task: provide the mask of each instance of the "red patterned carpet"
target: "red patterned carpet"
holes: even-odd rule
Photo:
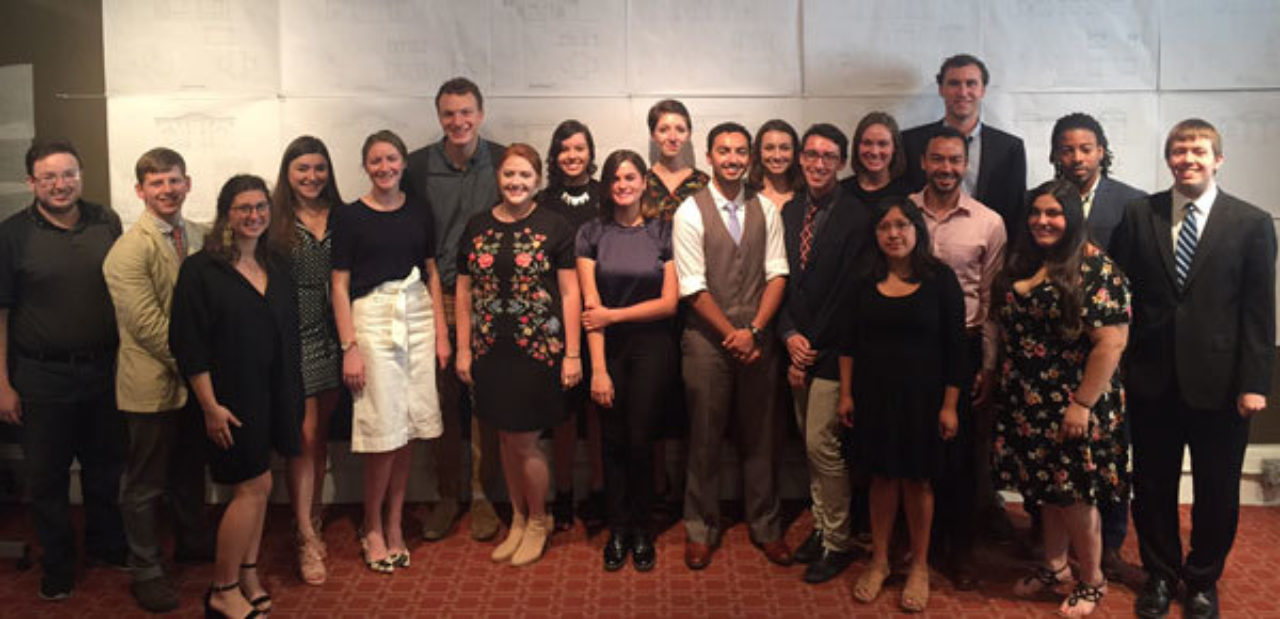
[[[288,510],[277,505],[269,518],[262,565],[276,604],[272,617],[399,617],[453,615],[474,616],[554,616],[870,617],[899,615],[897,603],[902,583],[890,584],[873,606],[854,603],[848,590],[864,563],[858,563],[839,579],[818,587],[800,583],[801,567],[784,568],[770,565],[748,541],[743,525],[732,527],[709,569],[695,574],[682,564],[682,529],[673,526],[659,538],[659,564],[653,572],[641,575],[630,568],[607,574],[600,568],[600,551],[607,537],[604,533],[588,539],[581,526],[557,536],[543,561],[520,570],[488,561],[490,545],[470,541],[464,521],[453,536],[439,544],[412,539],[413,566],[389,576],[368,572],[358,560],[353,506],[330,507],[324,532],[330,551],[330,580],[322,587],[305,586],[293,575]],[[1220,590],[1224,617],[1280,617],[1280,508],[1243,507],[1240,532]],[[101,567],[81,571],[73,599],[54,604],[37,599],[39,568],[19,572],[13,561],[0,561],[0,617],[148,617],[133,604],[126,574]],[[1008,548],[993,548],[982,554],[983,589],[959,594],[936,572],[928,615],[942,617],[1030,617],[1051,615],[1057,604],[1013,599],[1009,589],[1027,562],[1011,557]],[[175,575],[181,584],[183,607],[172,616],[199,616],[201,596],[210,579],[210,566],[179,567]],[[1097,616],[1131,616],[1132,592],[1114,584]],[[7,507],[0,516],[0,536],[31,536],[23,512]],[[811,519],[806,511],[789,527],[788,541],[797,545],[809,530]],[[1124,552],[1131,560],[1137,557],[1132,535]],[[417,520],[407,519],[407,532],[416,529]],[[1015,523],[1026,524],[1020,514]]]

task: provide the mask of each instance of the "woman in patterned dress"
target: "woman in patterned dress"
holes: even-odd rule
[[[551,526],[544,508],[550,478],[547,459],[538,444],[540,434],[564,421],[564,392],[581,381],[580,315],[581,306],[574,259],[574,232],[563,216],[537,206],[534,196],[543,172],[537,151],[525,144],[513,144],[504,151],[497,173],[501,203],[471,219],[464,230],[458,256],[459,273],[456,280],[457,372],[463,383],[473,386],[476,416],[499,430],[500,457],[513,510],[509,535],[492,553],[492,560],[519,566],[537,561],[543,553]]]
[[[1119,500],[1128,490],[1128,446],[1121,431],[1125,403],[1117,369],[1126,342],[1130,317],[1130,297],[1125,277],[1101,250],[1088,242],[1080,195],[1073,184],[1057,179],[1041,185],[1029,194],[1028,234],[1013,235],[1016,240],[992,292],[992,315],[1001,328],[1004,355],[994,443],[996,484],[1019,491],[1027,502],[1042,506],[1045,564],[1015,585],[1015,593],[1028,597],[1055,590],[1068,577],[1068,544],[1073,548],[1080,567],[1073,590],[1062,602],[1058,613],[1069,617],[1091,614],[1105,593],[1107,584],[1101,570],[1102,547],[1098,503]]]
[[[272,199],[273,221],[270,240],[280,255],[287,257],[297,289],[302,371],[305,398],[301,455],[289,460],[288,489],[294,509],[299,574],[307,584],[320,585],[326,581],[325,555],[327,550],[321,536],[320,495],[326,470],[329,419],[338,401],[341,357],[329,299],[331,232],[329,224],[331,211],[341,204],[328,149],[320,139],[305,134],[293,140],[284,151]]]

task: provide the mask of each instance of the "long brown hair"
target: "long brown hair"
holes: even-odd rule
[[[270,197],[272,204],[272,215],[269,239],[276,250],[285,255],[291,254],[296,238],[294,230],[296,219],[297,197],[289,180],[289,168],[293,160],[305,155],[318,154],[323,157],[329,170],[329,178],[320,195],[320,200],[329,208],[334,208],[342,204],[340,195],[336,186],[335,172],[328,149],[320,139],[309,135],[304,135],[296,138],[287,146],[282,156],[275,188]]]
[[[634,151],[626,149],[612,151],[607,157],[602,168],[601,179],[601,192],[600,215],[606,221],[612,221],[617,206],[614,202],[612,196],[612,186],[617,180],[617,173],[620,166],[624,163],[631,163],[643,179],[647,174],[647,169],[642,157]],[[647,198],[647,192],[642,190],[639,197],[641,201],[640,210],[642,217],[648,219],[660,216],[660,209]]]
[[[217,198],[215,219],[209,232],[206,236],[203,249],[212,256],[229,263],[234,263],[240,258],[239,249],[234,241],[233,234],[229,227],[229,217],[231,205],[239,194],[253,190],[261,191],[265,196],[269,196],[270,192],[264,180],[256,175],[240,174],[231,177],[223,185]],[[264,266],[273,253],[266,240],[277,223],[270,221],[266,232],[255,245],[254,258]]]

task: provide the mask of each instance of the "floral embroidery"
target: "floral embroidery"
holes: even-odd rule
[[[528,227],[505,234],[489,228],[472,238],[467,260],[468,272],[472,277],[472,347],[477,358],[493,349],[499,331],[495,324],[500,317],[508,317],[513,324],[511,336],[515,344],[533,359],[548,366],[554,366],[564,349],[563,328],[552,293],[544,283],[549,273],[554,277],[554,268],[546,248],[547,236]],[[502,289],[503,278],[494,264],[506,258],[503,249],[504,243],[509,245],[512,273],[507,280],[510,290],[504,295]]]
[[[467,255],[467,270],[472,278],[471,300],[472,304],[472,348],[477,357],[484,355],[491,349],[495,341],[494,320],[496,315],[502,313],[502,303],[499,297],[499,280],[493,268],[495,257],[500,248],[503,236],[502,232],[489,229],[471,239],[472,250]]]

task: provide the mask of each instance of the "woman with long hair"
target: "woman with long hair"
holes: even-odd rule
[[[1101,567],[1102,547],[1098,504],[1119,501],[1128,491],[1128,445],[1123,435],[1124,397],[1117,367],[1126,344],[1130,319],[1130,295],[1125,277],[1099,247],[1089,244],[1079,189],[1066,180],[1051,180],[1030,192],[1026,233],[1018,235],[992,290],[992,315],[1000,327],[1004,356],[996,420],[994,449],[996,484],[1019,491],[1027,503],[1041,507],[1045,564],[1015,585],[1015,594],[1032,597],[1055,590],[1069,576],[1068,547],[1072,548],[1080,569],[1073,589],[1060,605],[1059,614],[1076,617],[1092,613],[1107,590]]]
[[[799,162],[799,138],[794,128],[784,120],[772,119],[765,122],[756,133],[757,138],[752,147],[753,151],[747,181],[749,185],[768,198],[781,210],[803,186],[803,176]]]
[[[329,420],[339,398],[341,355],[329,300],[331,236],[331,214],[341,203],[328,149],[320,139],[305,134],[293,140],[285,149],[272,196],[272,224],[269,239],[278,253],[286,258],[298,291],[298,308],[304,402],[301,454],[289,460],[288,489],[294,511],[298,567],[301,578],[309,584],[318,585],[326,581],[326,546],[321,536],[320,497],[326,470]]]
[[[856,581],[852,595],[860,602],[873,602],[890,573],[889,546],[900,503],[906,514],[910,537],[911,563],[900,606],[911,613],[925,610],[929,595],[929,541],[934,507],[932,482],[941,471],[943,442],[954,438],[958,428],[957,404],[966,366],[963,295],[954,272],[931,254],[927,226],[919,207],[905,197],[882,201],[874,207],[873,224],[876,252],[872,275],[854,292],[846,345],[839,358],[840,376],[839,414],[852,431],[851,449],[854,465],[871,476],[870,503],[873,555],[871,563]]]
[[[264,238],[272,225],[266,182],[255,176],[237,175],[224,183],[216,201],[216,218],[201,251],[184,260],[176,283],[169,339],[179,370],[187,379],[203,413],[205,429],[211,445],[209,467],[214,482],[233,486],[233,493],[218,527],[213,581],[204,599],[206,616],[251,617],[270,611],[271,602],[256,567],[271,486],[270,450],[289,457],[298,455],[302,396],[296,294],[288,270],[272,257]]]
[[[653,475],[653,448],[661,421],[665,394],[674,386],[677,349],[671,323],[676,311],[678,296],[671,237],[671,223],[661,219],[655,209],[643,202],[645,165],[638,153],[619,149],[606,158],[601,178],[605,193],[600,216],[579,229],[576,245],[577,265],[585,309],[582,318],[592,362],[591,398],[605,410],[601,416],[605,445],[605,470],[610,536],[604,550],[604,568],[610,572],[621,568],[630,553],[636,570],[649,571],[657,563],[652,529]]]
[[[910,192],[905,176],[907,168],[906,153],[897,123],[893,116],[884,112],[874,111],[865,115],[856,126],[851,144],[853,175],[842,182],[845,190],[850,191],[865,204],[873,205],[890,196],[907,196]]]
[[[501,202],[489,211],[476,215],[466,225],[458,253],[459,272],[456,283],[457,373],[463,383],[473,386],[476,416],[499,430],[500,455],[513,513],[508,535],[491,553],[492,560],[521,566],[537,561],[543,554],[550,532],[544,505],[550,482],[547,459],[537,443],[541,433],[562,423],[565,411],[563,392],[581,381],[580,320],[581,303],[573,256],[573,232],[563,217],[537,206],[534,196],[542,175],[541,161],[533,147],[519,143],[509,146],[502,156],[496,174]]]
[[[402,513],[412,453],[411,440],[438,438],[443,430],[435,383],[435,364],[446,365],[451,354],[442,301],[441,285],[434,257],[434,229],[429,208],[400,189],[407,151],[402,140],[393,132],[384,129],[367,137],[361,150],[362,162],[372,186],[361,198],[338,209],[333,220],[332,287],[334,317],[343,353],[342,378],[353,395],[351,451],[364,454],[364,511],[360,542],[365,564],[374,572],[385,573],[410,566],[410,554],[402,532]]]

